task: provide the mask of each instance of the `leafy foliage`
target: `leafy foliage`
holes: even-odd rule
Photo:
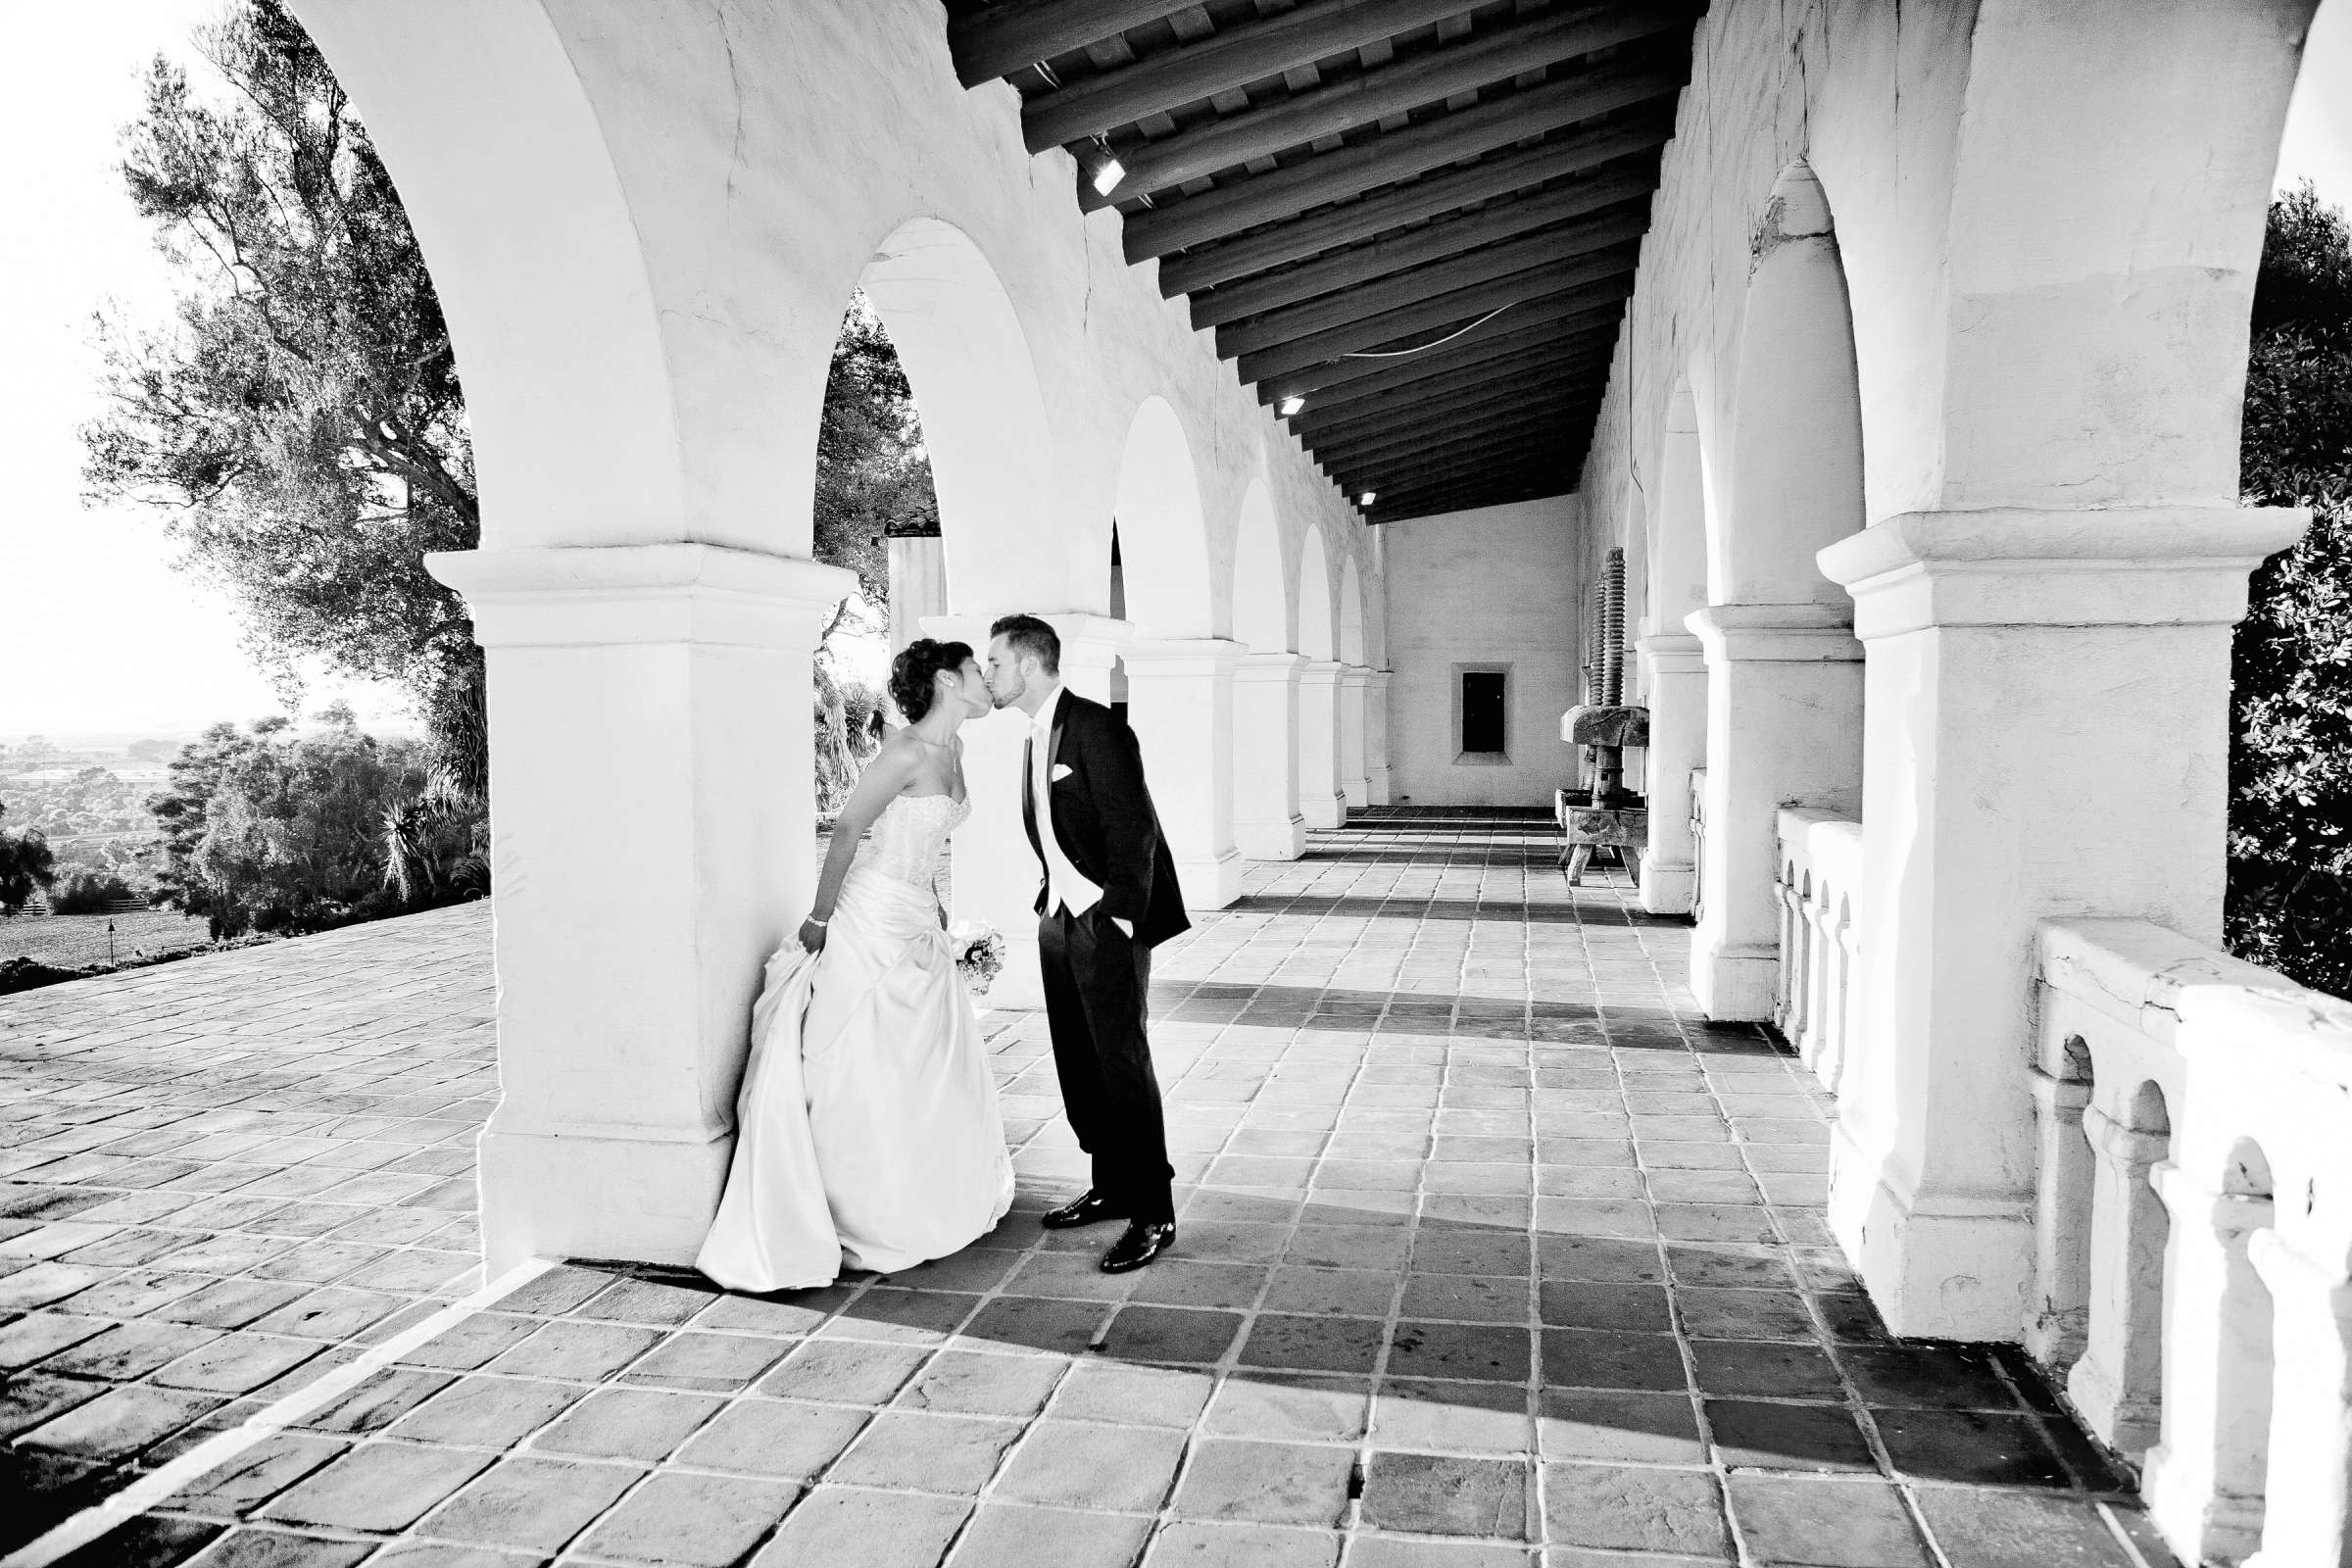
[[[24,906],[36,889],[50,886],[55,880],[54,858],[43,833],[36,828],[11,829],[0,823],[0,914],[14,916]],[[4,816],[7,808],[0,805],[0,816]]]
[[[857,570],[863,596],[876,607],[887,604],[887,536],[937,535],[940,527],[932,479],[910,386],[878,315],[860,291],[853,297],[832,356],[818,436],[812,553],[817,560]]]
[[[63,915],[104,913],[118,903],[134,897],[134,891],[122,877],[85,869],[77,869],[65,874],[51,892],[50,906],[54,913]]]
[[[423,553],[475,547],[480,513],[462,391],[442,310],[391,180],[329,68],[280,0],[238,0],[228,20],[198,34],[199,50],[233,89],[225,108],[200,100],[183,73],[159,58],[149,74],[145,113],[128,129],[122,170],[132,198],[188,285],[172,325],[149,333],[102,318],[112,411],[83,429],[86,480],[95,496],[148,501],[167,509],[187,564],[218,579],[244,611],[250,652],[290,695],[306,655],[357,675],[403,684],[416,698],[451,801],[480,799],[488,776],[483,662],[461,600],[422,569]],[[817,444],[812,554],[855,570],[869,603],[887,599],[887,535],[937,533],[937,512],[910,388],[879,318],[861,295],[853,299],[833,355]],[[440,832],[417,817],[403,832]]]
[[[2227,925],[2231,951],[2319,989],[2352,997],[2352,229],[2306,185],[2273,203],[2256,294],[2241,453],[2241,482],[2251,502],[2312,506],[2313,525],[2299,544],[2268,561],[2252,577],[2250,612],[2237,630],[2233,651],[2234,714]]]
[[[481,808],[453,797],[419,746],[403,738],[380,742],[350,725],[332,724],[303,735],[280,717],[239,729],[220,723],[182,750],[171,766],[171,785],[149,803],[165,836],[166,862],[160,876],[168,902],[208,918],[216,938],[259,931],[307,931],[421,907],[481,891]]]
[[[110,412],[84,428],[85,478],[95,496],[145,501],[167,509],[169,532],[188,548],[184,563],[223,584],[246,617],[249,652],[291,693],[303,655],[412,691],[433,740],[435,760],[476,795],[485,776],[481,662],[462,602],[422,568],[425,551],[471,549],[479,535],[470,439],[447,329],[418,249],[389,176],[330,70],[279,0],[242,0],[224,23],[199,30],[197,47],[233,89],[223,107],[199,99],[182,72],[159,58],[147,76],[145,113],[125,131],[124,180],[186,285],[172,324],[146,333],[101,318]]]

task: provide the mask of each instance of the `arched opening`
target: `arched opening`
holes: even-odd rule
[[[1864,523],[1862,425],[1851,307],[1828,199],[1810,168],[1800,161],[1783,170],[1758,217],[1729,419],[1728,505],[1708,512],[1707,607],[1690,624],[1702,640],[1708,671],[1706,902],[1692,949],[1692,983],[1703,1010],[1719,1019],[1767,1017],[1775,979],[1773,867],[1779,809],[1794,805],[1861,815],[1864,673],[1847,593],[1823,575],[1814,559],[1820,548],[1856,532]]]
[[[1333,612],[1334,584],[1320,528],[1310,523],[1304,535],[1298,577],[1298,648],[1307,661],[1300,673],[1298,756],[1299,809],[1308,829],[1333,830],[1344,823],[1347,806],[1340,766],[1340,674]]]
[[[1072,603],[1059,553],[1035,549],[1039,498],[1053,494],[1054,445],[1022,324],[993,266],[964,232],[934,217],[906,220],[880,242],[858,281],[903,364],[920,419],[940,517],[946,590],[956,614],[995,614],[1015,608],[1054,608]]]
[[[1113,504],[1110,616],[1131,626],[1131,637],[1114,658],[1112,702],[1124,699],[1188,906],[1220,908],[1239,896],[1241,865],[1234,844],[1233,679],[1241,651],[1237,643],[1214,636],[1217,615],[1210,583],[1205,522],[1192,445],[1168,402],[1151,396],[1136,411],[1121,456]]]
[[[962,641],[984,652],[991,617],[1016,610],[1053,610],[1074,602],[1062,552],[1037,549],[1039,498],[1054,493],[1054,446],[1024,327],[993,264],[961,229],[937,218],[919,217],[901,222],[877,244],[856,282],[897,353],[913,404],[935,497],[938,538],[894,546],[911,585],[921,556],[937,560],[917,605],[893,607],[894,643],[926,634]],[[1038,1004],[1034,915],[1035,862],[1020,816],[1019,759],[1026,732],[1016,712],[971,722],[964,727],[964,775],[973,812],[952,840],[954,916],[987,923],[1005,936],[1009,952],[995,998],[1005,1006]]]
[[[2037,1152],[2035,1296],[2025,1324],[2025,1347],[2056,1376],[2064,1378],[2084,1353],[2087,1341],[2097,1163],[2085,1127],[2085,1111],[2096,1089],[2093,1050],[2081,1034],[2069,1034],[2054,1054],[2046,1051],[2034,1079]],[[1853,943],[1846,942],[1849,966]]]
[[[1364,613],[1360,576],[1355,560],[1350,556],[1342,564],[1338,611],[1337,647],[1341,665],[1339,722],[1341,791],[1349,808],[1363,808],[1370,804],[1368,742],[1369,672],[1365,663]]]
[[[1124,617],[1133,620],[1136,636],[1151,638],[1201,638],[1215,635],[1215,605],[1209,576],[1206,527],[1193,447],[1171,405],[1155,395],[1142,402],[1129,428],[1119,466],[1113,509],[1130,571]]]
[[[2152,1080],[2139,1083],[2118,1112],[2111,1114],[2094,1105],[2085,1110],[2084,1125],[2097,1160],[2093,1204],[2087,1349],[2069,1374],[2068,1392],[2093,1431],[2119,1452],[2136,1457],[2157,1442],[2161,1423],[2165,1298],[2171,1227],[2168,1210],[2150,1176],[2171,1154],[2172,1129],[2164,1091]]]
[[[1642,775],[1649,809],[1646,847],[1639,859],[1642,907],[1652,913],[1689,913],[1693,906],[1697,868],[1690,825],[1692,773],[1706,764],[1707,674],[1701,645],[1686,621],[1705,607],[1707,520],[1697,404],[1686,375],[1668,401],[1654,474],[1650,481],[1645,534],[1648,560],[1637,648],[1643,699],[1650,710],[1650,739]]]
[[[1304,823],[1298,808],[1298,740],[1300,656],[1291,651],[1292,599],[1283,563],[1279,524],[1268,487],[1262,477],[1250,480],[1239,512],[1232,601],[1235,637],[1245,649],[1237,666],[1234,698],[1235,837],[1239,852],[1249,859],[1288,860],[1297,858],[1304,848]]]

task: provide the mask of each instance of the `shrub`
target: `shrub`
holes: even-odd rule
[[[134,892],[122,878],[87,870],[74,870],[67,874],[52,891],[50,903],[53,912],[60,915],[104,913],[118,902],[135,898]]]

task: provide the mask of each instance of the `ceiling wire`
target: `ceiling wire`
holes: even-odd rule
[[[1510,301],[1446,336],[1412,348],[1395,351],[1361,351],[1343,354],[1342,359],[1383,359],[1407,357],[1420,354],[1451,342],[1482,326],[1520,301]]]

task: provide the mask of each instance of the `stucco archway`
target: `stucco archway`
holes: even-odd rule
[[[1758,214],[1728,428],[1730,485],[1722,506],[1706,510],[1708,607],[1687,621],[1703,645],[1708,684],[1703,901],[1691,953],[1691,986],[1710,1017],[1756,1020],[1770,1016],[1778,971],[1777,812],[1786,806],[1808,806],[1858,815],[1861,790],[1862,666],[1847,597],[1814,563],[1820,549],[1860,529],[1864,518],[1861,406],[1849,296],[1828,197],[1809,166],[1799,160],[1782,171]]]
[[[1690,820],[1692,774],[1706,763],[1707,671],[1699,639],[1688,626],[1689,617],[1706,608],[1707,596],[1707,493],[1697,401],[1686,376],[1669,397],[1650,483],[1644,532],[1648,563],[1637,651],[1644,701],[1650,710],[1650,745],[1644,758],[1644,793],[1649,807],[1648,839],[1639,865],[1643,909],[1656,913],[1687,913],[1692,908],[1696,893],[1696,867]]]
[[[938,218],[915,218],[901,224],[877,246],[858,281],[901,357],[920,418],[941,518],[950,604],[959,613],[993,613],[1013,606],[1052,607],[1071,602],[1059,553],[1034,549],[1037,500],[1054,486],[1054,446],[1026,334],[999,273],[968,235]]]
[[[1188,906],[1220,908],[1240,895],[1242,862],[1234,842],[1234,678],[1242,648],[1214,634],[1216,612],[1209,571],[1206,525],[1192,444],[1170,403],[1154,395],[1138,407],[1121,455],[1113,504],[1123,593],[1112,612],[1128,620],[1134,635],[1121,651],[1130,724],[1138,737],[1155,802]]]
[[[1237,847],[1247,859],[1295,860],[1304,850],[1305,828],[1298,805],[1298,749],[1299,672],[1305,659],[1291,650],[1293,602],[1283,562],[1280,524],[1268,486],[1262,476],[1252,478],[1244,495],[1238,516],[1232,602],[1235,636],[1245,649],[1237,666],[1234,693],[1235,834]]]
[[[1345,667],[1339,659],[1333,608],[1336,586],[1320,528],[1310,525],[1303,536],[1298,579],[1298,648],[1307,662],[1301,666],[1298,738],[1299,808],[1308,828],[1326,830],[1343,824],[1347,808],[1341,758],[1341,677]]]

